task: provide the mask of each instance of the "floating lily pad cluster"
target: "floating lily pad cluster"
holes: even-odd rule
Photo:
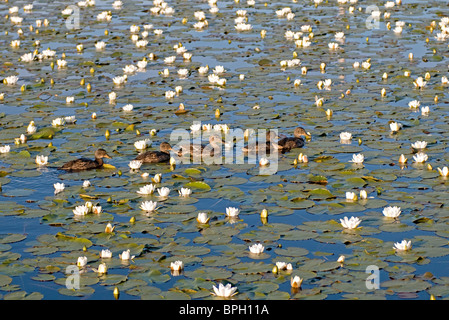
[[[350,299],[447,298],[449,294],[448,274],[444,264],[449,254],[448,205],[447,111],[449,18],[444,15],[444,4],[403,1],[373,2],[377,9],[356,1],[288,1],[280,2],[246,1],[87,1],[67,5],[60,3],[17,5],[12,1],[0,3],[2,40],[0,80],[0,219],[0,294],[3,299],[89,298],[152,299],[218,299],[223,291],[236,299]],[[238,136],[225,146],[234,152],[221,163],[187,162],[129,165],[141,151],[158,150],[161,142],[177,143],[175,132],[201,133],[205,144],[210,131],[221,134],[230,129],[248,130],[277,129],[279,135],[291,136],[298,125],[310,133],[303,147],[278,155],[275,173],[264,174],[258,161],[251,161],[237,146],[247,138]],[[97,148],[104,148],[111,157],[102,169],[72,173],[56,169],[64,163],[78,157],[92,158]],[[378,288],[366,284],[372,267],[378,270]],[[76,272],[79,285],[74,288],[69,281]]]

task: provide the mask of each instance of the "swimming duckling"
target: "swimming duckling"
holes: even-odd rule
[[[95,155],[95,160],[94,160],[83,158],[78,159],[70,161],[66,163],[58,169],[60,169],[70,171],[76,171],[96,169],[103,167],[104,162],[102,158],[106,158],[111,159],[111,158],[107,153],[105,150],[100,148],[101,149],[96,150]]]
[[[162,142],[160,145],[160,151],[148,151],[144,153],[139,154],[135,159],[136,160],[142,161],[142,163],[157,163],[168,162],[170,159],[170,150],[172,150],[172,148],[170,144],[166,142]]]
[[[272,150],[277,149],[283,149],[277,144],[279,143],[273,142],[277,139],[278,139],[277,135],[274,131],[270,130],[266,132],[266,141],[263,143],[259,143],[259,141],[258,141],[254,143],[249,143],[248,146],[241,149],[245,152],[250,152],[265,151],[268,155]]]
[[[309,137],[310,133],[306,132],[302,127],[296,127],[294,131],[294,136],[292,137],[285,137],[279,140],[278,143],[282,150],[282,152],[285,152],[290,150],[294,148],[301,148],[304,146],[305,142],[303,137]]]

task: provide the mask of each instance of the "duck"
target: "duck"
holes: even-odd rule
[[[201,155],[202,158],[207,155],[211,157],[215,156],[215,151],[220,150],[223,143],[222,138],[215,134],[211,134],[209,138],[209,145],[190,143],[186,145],[180,145],[180,148],[177,152],[178,156],[190,155],[190,157],[194,157],[197,155]]]
[[[248,146],[241,149],[245,152],[251,152],[264,151],[268,154],[273,150],[277,149],[281,149],[281,147],[277,144],[279,143],[273,142],[277,139],[278,139],[277,135],[274,131],[270,130],[266,132],[266,142],[262,143],[257,142],[248,144]]]
[[[278,144],[281,148],[282,152],[285,152],[290,150],[294,148],[302,148],[305,144],[304,138],[302,137],[310,137],[310,133],[306,132],[304,128],[300,127],[296,127],[294,131],[294,136],[292,137],[285,137],[281,138],[278,142]]]
[[[162,142],[159,147],[161,151],[149,151],[140,154],[134,159],[140,161],[143,163],[159,163],[168,162],[170,159],[170,150],[172,150],[172,148],[170,144],[166,142]]]
[[[93,160],[85,158],[81,158],[67,162],[62,166],[59,169],[70,171],[78,171],[96,169],[102,168],[104,163],[103,158],[106,158],[111,159],[111,158],[105,150],[100,148],[101,149],[96,150],[95,155],[95,160]]]

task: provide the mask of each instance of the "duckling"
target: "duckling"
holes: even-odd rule
[[[160,145],[160,151],[148,151],[144,153],[139,154],[135,159],[136,160],[142,161],[142,163],[157,163],[168,162],[170,159],[170,150],[172,150],[172,148],[170,144],[166,142],[162,142]]]
[[[292,137],[285,137],[279,140],[278,143],[282,150],[282,152],[285,152],[290,150],[294,148],[301,148],[304,146],[305,142],[303,137],[307,137],[311,135],[307,132],[301,127],[297,127],[294,131],[294,136]]]
[[[279,139],[274,131],[269,130],[266,134],[266,142],[264,143],[260,143],[257,141],[256,143],[252,143],[242,149],[245,152],[250,152],[265,151],[268,155],[272,150],[277,149],[283,149],[278,145],[279,144],[274,142],[274,140]]]
[[[95,160],[94,160],[83,158],[78,159],[70,161],[66,163],[58,169],[60,169],[70,171],[78,171],[96,169],[102,168],[104,163],[103,158],[106,158],[111,159],[111,158],[107,153],[105,150],[100,148],[101,149],[96,150],[95,155]]]

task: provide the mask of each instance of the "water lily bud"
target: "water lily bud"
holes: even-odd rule
[[[427,168],[428,170],[432,170],[432,166],[429,164],[427,164]]]
[[[97,118],[97,114],[95,112],[93,113],[92,113],[91,117],[92,119],[96,119]]]
[[[414,54],[410,52],[408,56],[409,60],[413,60],[414,55],[412,55]]]
[[[342,255],[338,258],[337,262],[341,263],[342,265],[345,260],[345,256],[343,255]]]
[[[22,91],[20,92],[24,92],[26,90],[26,86],[24,85],[22,85],[20,90]]]
[[[87,251],[87,247],[85,246],[84,245],[82,250],[85,252]]]
[[[91,90],[92,88],[90,83],[88,83],[87,86],[87,91],[90,92],[91,92]]]
[[[130,218],[129,222],[131,223],[135,223],[136,220],[134,216]]]
[[[430,300],[436,300],[435,296],[432,294],[430,296]]]
[[[216,118],[220,117],[221,113],[219,109],[217,108],[215,111],[215,116]]]
[[[388,78],[388,74],[385,72],[384,71],[382,78],[384,80],[386,80]]]
[[[50,83],[52,87],[55,83],[54,79],[50,79]]]
[[[431,77],[430,73],[428,72],[426,72],[425,76],[425,80],[429,80]]]
[[[85,79],[83,79],[85,78],[81,79],[80,84],[82,86],[86,85],[85,84]]]
[[[361,145],[362,143],[362,141],[360,137],[358,140],[358,144]]]
[[[384,88],[382,88],[381,92],[381,96],[384,97],[386,96],[386,89]]]
[[[436,96],[435,94],[434,101],[436,103],[438,103],[438,99],[439,99],[437,94]]]
[[[279,270],[277,266],[275,265],[272,269],[272,273],[275,274],[277,274]]]
[[[261,212],[260,216],[263,218],[266,218],[268,216],[268,212],[267,209],[263,209]]]
[[[119,297],[119,289],[116,287],[115,286],[113,293],[115,299],[118,299]]]
[[[90,73],[92,74],[96,71],[95,70],[92,66],[90,69]]]
[[[110,134],[109,130],[106,130],[105,135],[106,139],[108,139],[110,135]]]
[[[110,32],[106,29],[104,32],[105,35],[108,35],[109,33]]]

